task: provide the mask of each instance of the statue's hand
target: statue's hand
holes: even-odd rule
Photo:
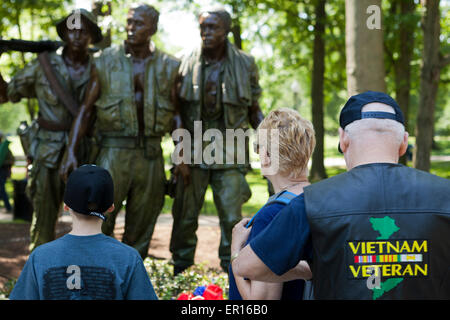
[[[188,165],[183,163],[180,164],[176,166],[173,173],[177,180],[181,175],[184,183],[184,186],[186,186],[190,184],[190,169]]]
[[[76,158],[73,152],[70,151],[70,149],[65,153],[60,169],[60,175],[61,179],[65,182],[67,182],[67,179],[70,173],[78,167],[78,163]]]

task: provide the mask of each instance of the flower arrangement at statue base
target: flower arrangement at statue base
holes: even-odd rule
[[[160,300],[177,300],[185,292],[188,298],[191,293],[192,298],[197,296],[196,300],[202,300],[203,294],[195,296],[193,293],[198,287],[205,286],[205,292],[207,287],[212,284],[221,288],[223,300],[228,300],[228,274],[220,270],[209,268],[204,263],[196,264],[183,271],[175,276],[173,274],[173,265],[168,261],[148,257],[143,261],[154,288],[157,295]],[[203,289],[198,289],[198,293]],[[214,288],[212,291],[216,292]]]
[[[180,294],[177,300],[223,300],[223,291],[218,285],[212,284],[207,285],[209,286],[199,286],[195,289],[193,293],[184,293]]]

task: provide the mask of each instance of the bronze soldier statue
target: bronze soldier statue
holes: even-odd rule
[[[34,211],[30,232],[31,242],[29,247],[31,251],[41,244],[54,240],[55,236],[55,226],[62,204],[64,189],[64,183],[60,178],[58,170],[65,148],[68,136],[74,116],[78,112],[77,107],[82,100],[90,76],[92,59],[89,52],[89,46],[102,40],[101,30],[97,25],[96,18],[89,12],[83,9],[73,10],[70,15],[60,21],[56,26],[58,34],[66,44],[55,52],[46,52],[30,63],[17,73],[8,84],[1,77],[0,82],[0,102],[18,102],[22,98],[37,98],[39,106],[38,119],[38,130],[31,142],[30,152],[29,156],[33,161],[28,188],[28,194],[33,203]],[[67,19],[75,14],[80,14],[79,19],[74,19],[79,25],[75,24],[68,26]],[[79,156],[83,162],[87,159],[86,139],[80,151],[84,154]],[[64,96],[59,97],[55,86],[59,86],[60,91]],[[67,100],[72,102],[70,106],[66,105]]]
[[[231,18],[228,12],[222,9],[203,12],[199,17],[202,46],[183,59],[180,68],[180,80],[178,84],[178,93],[180,101],[180,111],[184,127],[194,134],[194,121],[201,121],[203,132],[212,128],[220,130],[225,137],[225,129],[247,129],[249,124],[255,129],[263,118],[258,102],[261,92],[258,82],[258,71],[253,57],[238,49],[226,39],[231,27]],[[219,254],[222,268],[227,272],[230,259],[231,232],[234,224],[241,220],[242,205],[250,198],[251,192],[245,178],[246,173],[250,166],[248,156],[245,163],[206,164],[205,162],[198,164],[193,160],[189,166],[178,166],[173,173],[178,176],[172,213],[174,220],[170,246],[174,265],[174,275],[193,264],[197,241],[196,232],[198,225],[198,216],[203,204],[207,186],[211,185],[220,221],[221,235]],[[248,142],[243,150],[248,155]],[[193,155],[196,151],[192,145]]]
[[[103,224],[102,231],[109,236],[113,234],[116,216],[122,207],[122,202],[126,200],[125,230],[122,241],[138,250],[143,259],[147,256],[149,245],[157,218],[162,209],[164,202],[166,179],[164,169],[164,161],[160,144],[162,136],[181,126],[180,117],[177,110],[175,96],[175,85],[180,61],[157,49],[151,41],[151,37],[156,33],[159,16],[159,12],[152,6],[142,4],[132,7],[128,12],[126,29],[127,39],[124,44],[106,49],[96,58],[95,69],[79,114],[74,123],[69,140],[67,158],[61,171],[63,178],[78,165],[75,153],[80,139],[85,136],[90,118],[96,116],[96,129],[100,137],[100,150],[96,163],[109,171],[114,180],[115,200],[115,210]]]

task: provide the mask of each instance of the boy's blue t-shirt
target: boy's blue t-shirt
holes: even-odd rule
[[[10,296],[10,300],[130,300],[156,300],[157,297],[139,254],[135,249],[103,234],[99,234],[88,236],[78,236],[67,234],[56,240],[39,246],[30,255]]]
[[[255,215],[251,230],[246,244],[247,244],[263,231],[282,210],[286,205],[276,202],[265,206]],[[295,280],[283,283],[283,287],[281,300],[302,300],[305,281],[301,280]],[[230,263],[229,274],[229,300],[243,300],[236,285],[235,279]],[[303,197],[303,194],[299,196]]]

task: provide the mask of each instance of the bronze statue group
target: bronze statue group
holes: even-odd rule
[[[222,269],[230,274],[230,299],[247,299],[449,299],[450,223],[449,181],[399,164],[397,159],[406,152],[408,138],[401,109],[393,99],[385,93],[369,91],[351,97],[340,112],[339,149],[344,155],[348,172],[310,185],[308,178],[308,162],[315,145],[314,130],[310,122],[291,109],[272,110],[265,119],[257,102],[262,91],[258,83],[258,70],[253,57],[236,48],[227,38],[231,28],[231,15],[222,9],[206,10],[199,15],[201,46],[179,60],[155,47],[150,38],[157,32],[159,13],[153,6],[134,5],[128,10],[125,42],[92,54],[88,48],[103,38],[94,16],[86,10],[76,10],[81,18],[76,29],[66,22],[74,12],[56,25],[64,45],[55,51],[41,53],[7,83],[0,77],[0,102],[16,102],[23,98],[36,98],[39,103],[39,116],[27,132],[27,156],[32,163],[28,190],[34,209],[31,227],[31,254],[14,292],[14,298],[50,299],[54,298],[155,299],[155,294],[143,268],[142,259],[147,256],[156,221],[163,207],[166,192],[173,196],[173,226],[170,244],[175,275],[193,265],[197,241],[198,218],[208,185],[212,188],[221,228],[219,255]],[[263,175],[272,183],[275,193],[252,220],[241,218],[242,206],[252,195],[245,177],[250,167],[249,160],[223,163],[198,162],[193,158],[210,146],[191,140],[189,157],[174,165],[170,184],[166,180],[161,142],[163,136],[181,128],[194,135],[199,121],[203,132],[212,129],[226,136],[227,130],[274,129],[280,132],[278,153],[271,152],[270,141],[256,140]],[[121,254],[108,253],[108,259],[115,267],[113,272],[97,261],[110,246],[115,224],[117,215],[125,202],[125,228],[122,241],[137,250],[120,249]],[[65,246],[73,243],[82,241],[95,240],[83,253],[96,268],[64,262]],[[74,220],[74,229],[63,241],[55,242],[55,225],[64,201]],[[85,281],[101,279],[97,290],[81,285],[79,275],[87,273]],[[86,207],[92,198],[103,204],[102,209]],[[102,198],[100,190],[115,190],[109,201]],[[55,263],[71,264],[67,270],[50,268]],[[102,218],[87,225],[86,214]],[[271,173],[266,169],[277,161],[279,171]],[[94,249],[94,243],[104,243],[103,249]],[[60,253],[46,260],[49,251]],[[244,141],[244,150],[248,155],[248,142]],[[100,180],[88,182],[92,174]]]
[[[263,116],[258,104],[261,89],[258,83],[258,71],[253,58],[235,47],[226,39],[231,27],[231,17],[226,11],[204,12],[199,17],[202,45],[181,61],[155,47],[151,39],[158,29],[159,12],[150,5],[136,5],[129,9],[126,24],[126,40],[120,45],[112,46],[94,54],[88,49],[102,40],[102,33],[93,14],[83,9],[75,10],[55,26],[64,45],[55,51],[44,52],[13,76],[9,84],[0,79],[1,102],[17,102],[22,98],[37,98],[39,105],[38,117],[28,135],[30,146],[26,156],[33,162],[29,176],[28,193],[34,208],[31,230],[30,250],[55,239],[55,225],[62,208],[65,181],[72,170],[81,164],[94,163],[108,170],[113,177],[115,192],[115,210],[103,225],[102,230],[106,235],[113,235],[116,216],[122,210],[125,199],[126,221],[123,242],[137,249],[144,259],[147,254],[157,218],[163,208],[166,186],[166,179],[160,138],[178,128],[193,131],[194,121],[202,121],[204,130],[215,128],[220,130],[257,127]],[[221,236],[219,253],[222,269],[228,270],[232,227],[241,219],[241,207],[252,195],[245,178],[250,165],[248,161],[244,164],[216,165],[182,163],[175,166],[173,171],[175,184],[173,212],[174,223],[170,245],[176,274],[193,264],[196,245],[197,219],[203,203],[207,186],[211,185],[220,220]],[[79,26],[73,27],[67,20],[77,13],[81,16]]]

